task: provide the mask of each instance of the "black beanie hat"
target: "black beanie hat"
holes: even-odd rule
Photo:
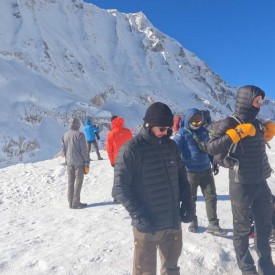
[[[117,115],[113,115],[111,118],[111,123],[115,118],[119,117]]]
[[[160,102],[156,102],[152,104],[151,104],[146,111],[145,116],[143,119],[144,121],[144,126],[147,127],[160,126],[164,127],[167,126],[172,127],[173,123],[173,115],[171,109],[165,104]]]

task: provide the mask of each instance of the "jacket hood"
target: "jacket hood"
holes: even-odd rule
[[[186,129],[190,129],[189,122],[192,117],[197,114],[200,115],[201,115],[201,111],[195,108],[190,108],[192,109],[188,109],[186,112],[184,120],[184,126]]]
[[[249,85],[241,87],[240,87],[237,92],[235,109],[235,113],[245,122],[252,122],[256,117],[260,110],[260,108],[256,108],[252,106],[253,99],[258,96],[261,95],[264,100],[265,96],[265,92],[263,91],[259,88],[255,86]]]
[[[79,120],[75,118],[73,118],[71,122],[71,126],[70,129],[75,130],[79,130],[79,129],[81,125]]]
[[[117,128],[123,128],[124,124],[124,119],[120,117],[118,117],[114,119],[111,124],[112,125],[112,129]]]
[[[85,121],[85,125],[91,125],[91,123],[90,119],[86,119]]]

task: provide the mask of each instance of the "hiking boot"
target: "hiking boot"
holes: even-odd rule
[[[87,207],[87,203],[79,203],[79,205],[77,206],[72,206],[72,209],[82,209]]]
[[[102,157],[98,157],[98,160],[103,160],[103,158]]]
[[[188,231],[190,232],[197,233],[198,229],[198,221],[196,215],[194,221],[191,222],[188,227]]]
[[[218,221],[213,221],[215,222],[210,222],[206,230],[206,232],[216,236],[223,236],[227,235],[228,232],[225,230],[221,228],[220,227]]]

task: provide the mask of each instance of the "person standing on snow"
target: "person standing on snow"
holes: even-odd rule
[[[139,134],[122,146],[119,151],[114,169],[114,184],[112,192],[113,197],[122,203],[128,212],[132,219],[135,248],[134,247],[133,275],[148,274],[156,274],[157,248],[160,252],[161,264],[161,274],[174,275],[180,275],[180,269],[177,264],[182,250],[182,237],[181,222],[190,222],[193,218],[193,212],[190,185],[187,178],[184,164],[181,159],[175,142],[168,137],[172,134],[173,115],[169,107],[163,103],[157,102],[150,105],[145,114],[143,127]]]
[[[206,144],[209,139],[209,132],[203,125],[204,120],[201,111],[195,108],[191,109],[188,109],[182,120],[179,131],[175,134],[174,139],[177,144],[181,156],[186,166],[188,179],[191,185],[194,208],[196,213],[197,190],[199,186],[205,199],[207,217],[209,222],[206,232],[210,233],[214,235],[222,236],[228,233],[219,226],[219,221],[217,217],[217,197],[215,183],[213,173],[218,174],[218,165],[214,163],[212,171],[210,158],[206,149]],[[196,233],[198,229],[198,220],[196,214],[193,221],[189,225],[188,230],[191,232]]]
[[[85,131],[85,133],[88,149],[89,154],[91,149],[91,144],[93,144],[97,154],[98,160],[103,160],[103,159],[100,155],[99,149],[98,146],[96,139],[95,133],[98,133],[99,129],[99,128],[91,124],[91,120],[89,119],[88,118],[85,122],[84,133]]]
[[[230,150],[234,145],[234,150],[230,153],[229,170],[229,189],[233,218],[233,243],[235,250],[238,265],[243,275],[250,275],[255,274],[268,275],[275,274],[275,268],[272,260],[271,251],[269,240],[272,228],[272,211],[273,207],[271,191],[268,186],[266,179],[270,177],[272,170],[269,164],[266,152],[266,142],[270,140],[275,134],[275,125],[272,121],[263,125],[256,117],[259,112],[266,94],[259,87],[248,85],[238,89],[234,116],[222,120],[214,124],[213,135],[207,145],[209,153],[218,159],[222,155]],[[252,213],[254,219],[256,232],[255,241],[256,251],[259,257],[258,264],[258,274],[249,250],[250,217]]]
[[[81,125],[79,120],[73,117],[71,124],[70,130],[65,133],[62,139],[62,149],[66,160],[68,177],[68,191],[67,195],[69,203],[69,207],[75,209],[79,209],[87,207],[87,203],[80,203],[80,195],[83,181],[84,177],[84,166],[89,167],[90,160],[84,134],[79,131]]]
[[[125,128],[124,127],[124,119],[120,117],[115,117],[111,122],[111,130],[108,134],[106,140],[106,148],[110,162],[112,167],[114,167],[116,160],[117,155],[119,150],[122,145],[133,137],[132,133],[129,129]]]
[[[176,132],[179,130],[180,120],[181,122],[181,116],[178,115],[174,117],[173,122],[173,131]]]
[[[116,116],[111,117],[111,131],[108,133],[106,141],[106,148],[111,165],[113,167],[115,166],[116,158],[119,150],[122,145],[133,137],[132,133],[129,129],[125,128],[124,127],[124,119]],[[113,201],[114,203],[118,203],[120,202],[115,199]]]

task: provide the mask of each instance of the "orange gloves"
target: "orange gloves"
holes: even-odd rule
[[[263,129],[263,131],[266,142],[268,142],[272,139],[275,134],[275,123],[271,121],[270,121],[265,124],[264,125],[262,129]]]
[[[233,143],[236,143],[240,141],[240,139],[244,138],[247,136],[253,136],[256,134],[256,130],[253,124],[249,123],[244,123],[246,124],[242,124],[238,125],[235,129],[230,129],[226,131],[226,133],[231,139]],[[275,129],[275,124],[274,127]],[[275,135],[275,132],[274,133]]]
[[[84,174],[89,174],[90,170],[89,166],[84,165]]]

